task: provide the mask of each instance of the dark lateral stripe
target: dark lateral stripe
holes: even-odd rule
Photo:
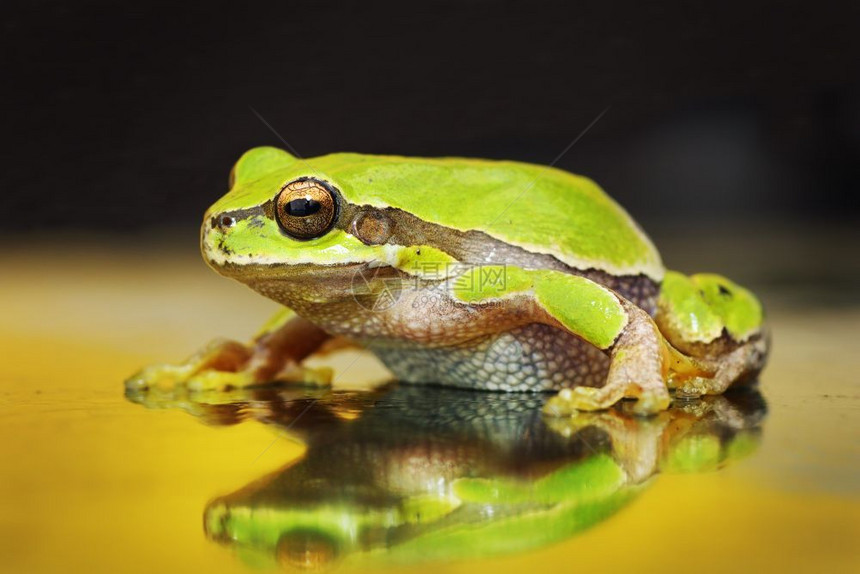
[[[533,269],[551,269],[587,278],[613,290],[651,314],[655,311],[659,284],[643,274],[618,276],[596,269],[579,269],[571,266],[551,255],[535,253],[492,237],[482,231],[474,230],[462,231],[425,221],[399,208],[378,208],[368,205],[359,205],[348,202],[339,195],[339,213],[335,228],[354,236],[352,223],[358,215],[372,213],[388,219],[391,224],[391,234],[385,243],[402,246],[428,245],[446,253],[458,261],[468,265],[512,265]],[[228,212],[224,214],[240,219],[262,216],[275,220],[273,199],[262,205]]]

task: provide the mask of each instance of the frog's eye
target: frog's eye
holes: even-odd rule
[[[278,194],[275,201],[276,217],[281,229],[295,239],[310,239],[318,237],[329,231],[334,225],[338,209],[337,196],[333,187],[326,183],[312,178],[300,178],[285,185]]]

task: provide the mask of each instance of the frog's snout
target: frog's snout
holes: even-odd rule
[[[204,220],[203,227],[203,234],[205,238],[212,231],[224,233],[236,225],[236,218],[229,214],[220,213],[210,215],[208,213]]]
[[[210,225],[214,228],[219,228],[222,232],[234,226],[236,222],[235,218],[229,215],[220,215],[211,219]]]
[[[227,244],[230,230],[236,225],[236,219],[231,214],[207,214],[204,219],[201,229],[201,251],[205,259],[210,266],[217,267],[224,265],[232,252]]]

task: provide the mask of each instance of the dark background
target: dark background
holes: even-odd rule
[[[860,178],[860,10],[857,2],[831,3],[685,2],[672,5],[637,2],[279,2],[270,4],[138,2],[128,6],[115,2],[25,2],[4,7],[3,53],[4,169],[0,171],[5,230],[143,231],[171,226],[195,228],[205,208],[225,191],[228,169],[245,149],[261,144],[283,145],[251,110],[252,106],[305,158],[338,150],[411,155],[468,155],[549,163],[608,106],[608,111],[557,165],[593,177],[647,226],[660,221],[853,221],[858,215],[857,191]]]

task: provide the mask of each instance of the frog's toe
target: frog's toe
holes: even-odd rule
[[[685,380],[679,384],[675,384],[675,396],[680,399],[693,399],[698,398],[708,393],[708,380],[702,377],[692,377]]]
[[[196,374],[187,380],[186,385],[188,390],[196,392],[205,391],[220,391],[248,387],[258,382],[251,372],[246,371],[232,372],[207,369]]]
[[[206,391],[223,391],[258,386],[290,384],[297,384],[323,387],[330,386],[332,379],[332,370],[326,367],[316,368],[309,368],[298,365],[293,365],[268,378],[264,378],[258,373],[252,370],[245,370],[232,372],[209,369],[199,372],[189,379],[186,384],[189,391],[197,392]]]
[[[307,367],[300,365],[293,365],[281,371],[277,376],[278,381],[289,383],[299,383],[303,385],[322,387],[330,387],[335,376],[332,368],[328,367]]]
[[[155,387],[174,387],[183,381],[190,373],[190,369],[181,365],[159,364],[147,366],[124,381],[125,389],[130,392],[143,391]]]
[[[616,397],[601,388],[583,387],[575,387],[561,390],[557,395],[548,400],[544,407],[544,413],[553,416],[569,416],[579,411],[593,411],[609,409],[621,396]]]
[[[129,392],[142,391],[148,389],[150,385],[149,382],[142,372],[138,372],[128,378],[124,382],[125,390]]]
[[[594,411],[606,409],[611,405],[602,389],[587,387],[576,387],[572,389],[566,389],[567,392],[562,391],[563,397],[575,410],[582,411]]]
[[[653,415],[665,410],[670,406],[671,398],[665,388],[647,389],[641,392],[632,408],[633,413],[639,415]]]

